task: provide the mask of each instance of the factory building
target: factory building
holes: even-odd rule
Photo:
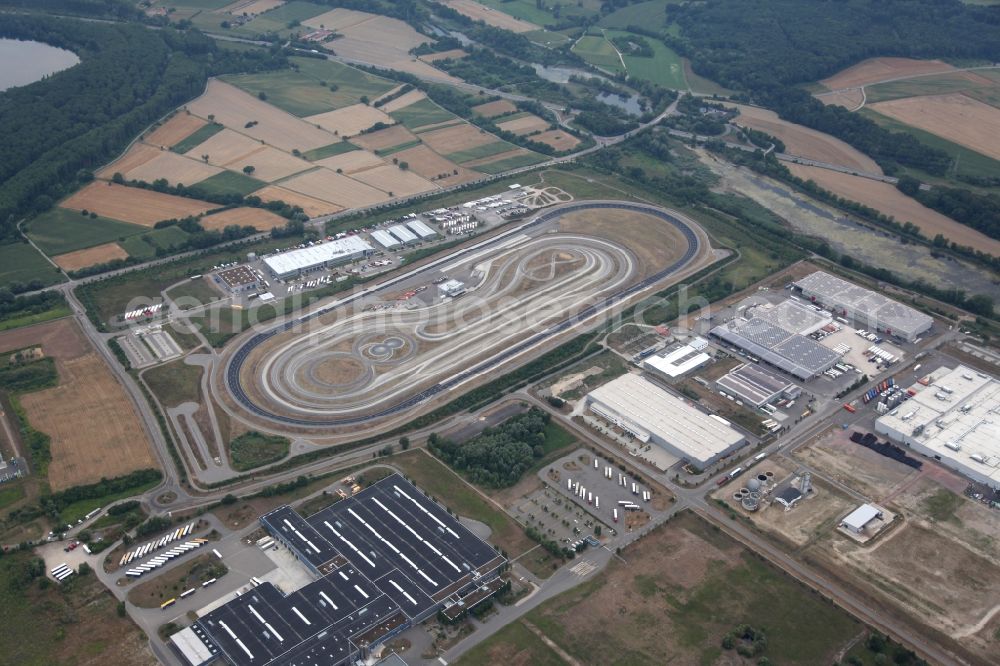
[[[897,336],[911,343],[933,326],[933,319],[929,316],[880,294],[824,272],[818,271],[793,282],[793,286],[800,290],[804,296],[831,309],[838,315],[852,320],[864,328]]]
[[[651,442],[675,456],[702,468],[731,453],[747,443],[746,438],[721,418],[704,413],[645,379],[633,374],[626,374],[590,392],[587,397],[587,405],[594,414],[625,430],[642,442]]]
[[[766,303],[748,308],[744,318],[755,317],[783,329],[806,337],[831,323],[832,316],[829,312],[794,299],[787,299],[777,304]]]
[[[745,364],[735,368],[716,381],[717,388],[757,408],[781,398],[796,399],[801,393],[801,388],[791,382],[752,364]]]
[[[397,224],[388,227],[388,231],[403,244],[408,245],[416,243],[418,239],[416,235],[412,232],[403,224]]]
[[[653,374],[668,379],[673,379],[703,365],[712,359],[706,351],[709,343],[701,337],[695,337],[689,343],[646,358],[642,363],[642,367]]]
[[[310,272],[340,265],[368,256],[374,251],[373,247],[358,236],[347,236],[340,239],[317,244],[265,257],[263,261],[271,273],[279,279],[289,279]]]
[[[805,381],[809,380],[830,368],[838,362],[841,355],[810,338],[754,316],[748,319],[738,318],[714,328],[710,331],[712,335],[733,346],[743,350],[764,362]]]
[[[388,232],[384,230],[380,229],[374,231],[370,234],[373,240],[383,247],[391,250],[401,246],[401,242]]]
[[[1000,381],[976,370],[960,365],[954,368],[941,368],[920,380],[907,390],[912,397],[875,421],[875,431],[928,457],[933,458],[973,480],[1000,490],[1000,431],[996,416],[1000,409]]]
[[[844,528],[856,534],[862,534],[867,526],[874,520],[883,518],[883,512],[878,508],[869,504],[863,504],[846,516],[840,523],[840,527]]]
[[[432,239],[438,236],[437,232],[429,226],[419,219],[413,219],[406,222],[406,226],[413,232],[423,240],[427,240]]]
[[[193,625],[170,638],[175,648],[193,666],[219,658],[232,665],[290,666],[303,664],[350,665],[369,659],[383,642],[440,612],[453,619],[499,591],[504,583],[497,575],[507,560],[404,478],[396,473],[354,495],[305,518],[286,505],[261,517],[261,523],[276,540],[289,549],[316,579],[287,595],[270,582],[262,582],[200,617]]]

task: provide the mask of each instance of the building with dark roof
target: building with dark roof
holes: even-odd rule
[[[760,407],[782,397],[793,399],[799,396],[802,390],[793,383],[752,364],[745,364],[735,368],[717,380],[716,384],[718,388],[756,407]]]
[[[711,335],[745,351],[765,362],[803,380],[809,380],[836,364],[840,358],[839,354],[808,337],[792,332],[759,318],[753,317],[749,319],[738,319],[716,327],[711,330]]]
[[[305,518],[286,505],[261,516],[261,524],[316,576],[316,580],[287,595],[269,582],[262,583],[204,616],[172,642],[193,666],[202,664],[189,655],[221,656],[233,665],[342,666],[366,657],[373,647],[442,610],[457,617],[503,587],[497,575],[506,561],[493,547],[470,532],[449,513],[396,473],[356,494]]]

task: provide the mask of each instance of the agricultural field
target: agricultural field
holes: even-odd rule
[[[88,185],[59,204],[62,208],[76,211],[87,210],[112,219],[148,227],[152,227],[157,222],[168,219],[199,215],[216,207],[216,205],[192,199],[136,188],[101,182],[95,182]]]
[[[648,0],[628,5],[620,8],[603,17],[598,23],[601,27],[625,30],[630,26],[642,26],[652,30],[660,29],[666,22],[666,5],[672,3],[661,0]]]
[[[505,99],[500,99],[472,107],[473,112],[481,116],[488,118],[493,118],[510,114],[515,113],[519,110],[514,103]]]
[[[53,257],[54,262],[65,271],[71,272],[92,266],[109,262],[118,259],[126,259],[130,255],[117,243],[113,242],[71,252]]]
[[[686,79],[684,65],[680,56],[660,40],[646,36],[645,40],[653,50],[654,56],[650,58],[627,54],[623,54],[624,63],[629,76],[655,83],[664,87],[676,90],[686,90],[690,88]],[[608,39],[619,37],[627,38],[632,34],[625,31],[605,29],[605,34]]]
[[[48,262],[43,255],[26,242],[0,244],[0,279],[5,284],[11,284],[16,282],[26,284],[36,280],[47,286],[61,282],[65,279],[58,269]]]
[[[342,208],[350,208],[366,206],[382,202],[390,198],[385,192],[348,177],[324,168],[319,168],[294,177],[282,182],[282,187],[312,197],[333,203]]]
[[[142,137],[143,141],[151,146],[171,148],[196,132],[206,125],[208,121],[184,112],[178,112],[147,134]]]
[[[939,60],[919,60],[906,58],[886,57],[879,57],[863,61],[819,82],[826,90],[835,90],[852,87],[865,86],[890,79],[903,78],[926,74],[954,71],[955,67]]]
[[[186,186],[194,185],[221,172],[220,168],[196,158],[186,157],[168,150],[158,150],[144,144],[137,144],[122,161],[109,167],[129,181],[134,180],[150,183],[158,179],[164,179],[171,185],[182,184]],[[128,163],[132,152],[140,153],[141,163],[133,165]],[[146,154],[150,149],[156,152],[150,156]]]
[[[127,223],[101,216],[91,217],[78,211],[65,208],[54,208],[30,220],[26,227],[27,236],[44,252],[50,255],[58,255],[116,241],[148,230],[148,226]]]
[[[823,133],[781,119],[772,111],[744,105],[735,105],[739,113],[734,122],[740,125],[763,131],[776,137],[785,143],[787,153],[818,161],[835,164],[860,171],[881,174],[881,169],[871,158],[840,140]]]
[[[393,156],[401,162],[407,162],[411,171],[437,183],[442,187],[446,187],[474,180],[479,177],[478,173],[469,169],[462,167],[436,153],[428,147],[422,144],[394,153]]]
[[[458,120],[457,116],[439,106],[429,99],[423,98],[415,101],[408,105],[399,107],[389,114],[398,122],[410,129],[414,129],[449,121]]]
[[[589,17],[598,14],[602,4],[601,0],[548,0],[543,3],[539,3],[534,0],[476,0],[481,4],[490,8],[495,11],[503,13],[539,26],[556,23],[557,19],[554,10],[558,7],[560,17],[582,16]]]
[[[930,238],[942,233],[948,240],[964,246],[971,246],[988,253],[1000,256],[1000,241],[991,238],[980,232],[924,206],[914,199],[905,195],[891,184],[820,168],[796,164],[787,164],[793,175],[806,180],[810,180],[841,197],[864,204],[885,214],[893,216],[898,223],[911,222],[919,227],[922,234]]]
[[[389,128],[366,134],[355,137],[354,143],[366,149],[377,153],[400,145],[411,144],[418,142],[416,135],[412,134],[402,123]]]
[[[996,97],[1000,92],[1000,81],[990,78],[991,72],[986,71],[982,73],[963,71],[951,73],[925,76],[869,86],[865,90],[866,103],[871,104],[886,101],[906,98],[961,93],[988,104],[996,105]]]
[[[247,195],[264,186],[264,182],[251,177],[239,172],[226,170],[198,183],[199,192],[222,195],[229,194],[235,194],[241,196]]]
[[[621,56],[615,46],[602,36],[589,34],[581,37],[572,47],[572,51],[588,62],[613,74],[626,72],[626,68]]]
[[[395,197],[412,195],[437,189],[436,185],[417,174],[392,164],[388,164],[355,173],[352,178],[388,193]]]
[[[421,140],[433,150],[459,163],[490,154],[488,150],[482,154],[465,155],[465,153],[496,143],[502,144],[495,150],[514,148],[509,144],[501,141],[494,136],[470,124],[462,124],[425,132],[420,135]]]
[[[354,105],[306,117],[305,119],[336,135],[349,137],[359,133],[378,123],[389,125],[394,123],[393,118],[382,110],[360,103]]]
[[[306,214],[312,217],[338,212],[345,208],[321,199],[290,190],[280,186],[270,185],[255,192],[254,195],[260,198],[263,202],[282,201],[290,205],[301,207]]]
[[[870,109],[901,123],[915,127],[995,159],[1000,159],[1000,109],[962,94],[941,95],[898,99],[869,105]]]
[[[341,172],[348,175],[371,168],[386,165],[385,161],[373,153],[362,150],[354,150],[322,159],[316,161],[316,164],[320,165],[332,170]]]
[[[382,104],[379,108],[386,113],[390,113],[409,106],[426,98],[426,94],[422,90],[414,89]]]
[[[557,151],[562,152],[571,150],[575,148],[581,143],[577,137],[562,129],[554,129],[529,137],[534,141],[547,144]]]
[[[521,136],[543,131],[548,129],[550,124],[547,120],[530,113],[516,114],[508,118],[501,118],[496,124],[502,129],[517,135]]]
[[[628,547],[599,574],[529,612],[512,629],[499,632],[459,660],[460,665],[484,663],[550,663],[556,651],[547,644],[545,651],[532,640],[526,646],[517,641],[518,625],[550,640],[572,659],[585,663],[661,664],[666,663],[750,663],[721,648],[722,637],[744,623],[767,632],[767,646],[760,655],[777,664],[799,664],[806,666],[828,663],[860,633],[861,628],[849,615],[749,553],[746,549],[690,513],[683,513]]]
[[[489,25],[518,33],[528,32],[538,30],[540,26],[494,9],[474,0],[442,0],[443,4],[474,20],[481,21]]]
[[[536,164],[545,160],[546,158],[537,153],[522,149],[518,149],[486,158],[465,163],[469,167],[490,175],[501,173],[508,170]]]
[[[207,230],[221,230],[230,225],[251,226],[261,232],[284,226],[289,221],[282,217],[265,209],[257,208],[242,207],[227,210],[203,217],[200,221],[201,226]]]
[[[48,484],[55,491],[157,466],[143,427],[129,398],[102,358],[89,344],[75,320],[66,318],[35,326],[0,333],[0,349],[17,349],[40,344],[45,355],[55,360],[60,382],[56,387],[24,394],[19,398],[28,422],[36,429],[50,436],[51,461],[48,466]]]

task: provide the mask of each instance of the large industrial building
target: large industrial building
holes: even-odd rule
[[[791,382],[752,364],[745,364],[735,368],[721,377],[716,382],[717,388],[757,408],[781,398],[796,399],[801,393],[801,388]]]
[[[704,413],[645,379],[633,374],[626,374],[588,393],[587,405],[594,414],[627,431],[642,442],[652,442],[675,456],[702,468],[731,453],[747,443],[745,437],[718,417]]]
[[[748,319],[739,318],[713,328],[710,334],[729,344],[745,351],[753,356],[802,380],[809,380],[830,368],[838,362],[841,355],[809,337],[786,329],[761,318],[754,316]]]
[[[974,480],[1000,489],[1000,394],[1000,383],[995,378],[964,366],[940,368],[911,386],[912,397],[887,414],[878,418],[875,423],[876,432],[932,458]]]
[[[839,315],[853,320],[856,324],[869,330],[878,331],[897,336],[911,343],[933,326],[933,319],[929,316],[880,294],[824,272],[818,271],[794,282],[794,286],[810,299],[832,309]]]
[[[306,518],[285,505],[261,517],[261,524],[305,566],[316,579],[288,595],[269,582],[263,582],[199,618],[193,625],[172,636],[171,642],[192,666],[198,666],[220,657],[232,665],[301,665],[346,666],[368,658],[373,648],[395,635],[441,611],[452,618],[491,596],[504,585],[497,573],[507,560],[397,473]]]
[[[370,255],[375,249],[359,236],[346,236],[346,237],[265,257],[263,261],[273,275],[279,279],[293,278],[302,274],[347,263]]]
[[[668,379],[674,379],[710,361],[711,357],[707,352],[708,342],[700,337],[695,337],[688,343],[648,357],[643,362],[643,368],[652,373]]]

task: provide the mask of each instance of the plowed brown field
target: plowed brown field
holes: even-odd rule
[[[63,269],[67,271],[73,271],[118,259],[125,259],[130,255],[117,244],[112,242],[71,252],[53,257],[53,261]]]
[[[79,210],[87,209],[99,215],[123,221],[151,227],[158,221],[201,214],[218,206],[207,202],[136,188],[101,182],[94,182],[85,187],[60,204],[64,208]]]
[[[189,136],[207,123],[207,121],[184,111],[179,111],[161,125],[144,137],[144,141],[154,146],[160,146],[168,148],[178,143]]]

